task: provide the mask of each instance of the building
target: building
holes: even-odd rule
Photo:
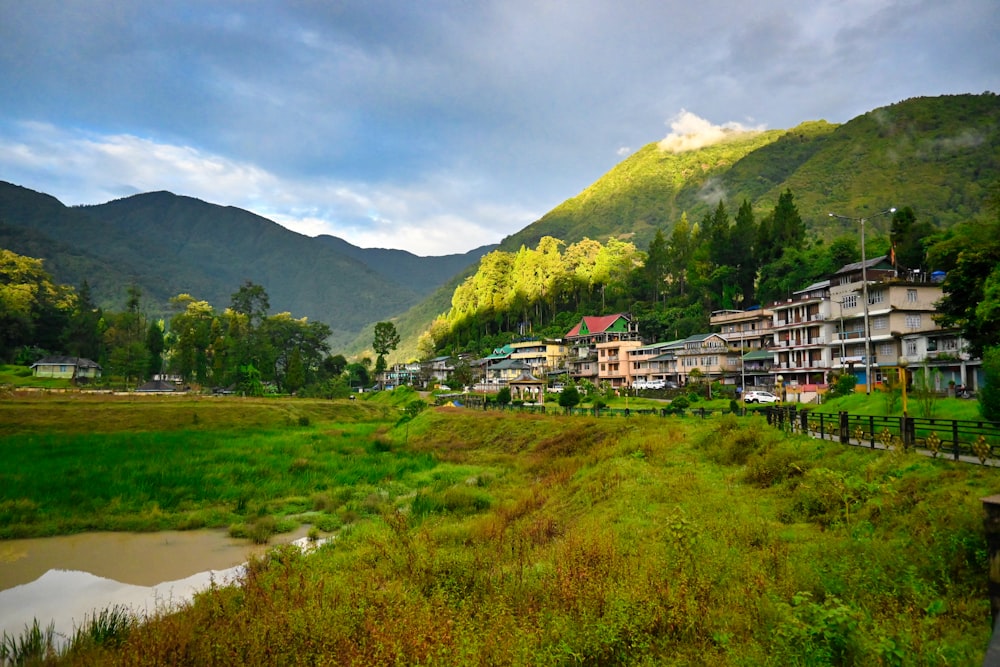
[[[732,381],[740,367],[740,354],[738,349],[730,349],[725,338],[719,333],[695,334],[686,338],[673,351],[676,356],[680,383],[687,384],[696,380],[713,381],[725,381],[727,377]]]
[[[835,326],[829,342],[830,369],[835,372],[845,370],[854,374],[858,379],[858,385],[868,385],[867,371],[871,371],[871,385],[875,386],[883,381],[887,373],[897,373],[899,357],[904,354],[903,339],[916,340],[922,335],[941,331],[934,319],[935,303],[943,296],[940,284],[927,281],[896,277],[894,272],[887,269],[886,257],[870,260],[871,265],[867,270],[869,281],[867,288],[868,297],[866,309],[860,262],[845,266],[832,277],[829,292],[831,307],[836,309]]]
[[[607,382],[611,387],[618,389],[631,386],[633,382],[631,353],[642,347],[642,341],[635,339],[628,339],[624,340],[613,340],[597,343],[595,347],[597,355],[597,383]]]
[[[569,331],[564,338],[568,347],[568,356],[566,364],[570,376],[577,381],[588,380],[595,383],[600,382],[599,365],[597,345],[601,343],[612,343],[622,341],[637,341],[642,345],[637,326],[627,314],[620,313],[606,316],[586,316]]]
[[[524,361],[531,369],[532,374],[539,376],[565,368],[566,363],[569,352],[569,347],[561,341],[524,340],[512,343],[504,348],[509,349],[509,358]]]
[[[733,381],[737,386],[745,388],[769,388],[773,386],[771,371],[774,364],[773,339],[773,313],[770,309],[755,307],[747,310],[723,310],[712,313],[710,320],[711,325],[717,328],[729,347],[739,349],[741,354],[740,367],[733,370]]]
[[[77,380],[84,379],[88,380],[101,377],[103,369],[100,365],[89,359],[79,357],[63,356],[49,356],[43,358],[31,365],[31,369],[34,376],[39,377],[60,378]]]
[[[830,281],[825,279],[793,293],[793,297],[782,303],[772,305],[772,349],[774,353],[774,370],[782,376],[784,387],[810,387],[809,391],[815,391],[827,383],[827,375],[831,365],[829,341],[832,334],[830,319]]]

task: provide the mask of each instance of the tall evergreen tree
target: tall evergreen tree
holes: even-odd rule
[[[733,258],[736,263],[736,274],[735,279],[742,307],[746,308],[755,303],[755,286],[758,270],[757,260],[754,246],[757,236],[757,227],[753,211],[749,201],[745,199],[738,210],[730,238],[730,244]]]

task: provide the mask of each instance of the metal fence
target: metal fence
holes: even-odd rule
[[[780,428],[809,434],[818,438],[874,448],[916,448],[934,456],[949,456],[955,460],[977,460],[981,463],[1000,458],[1000,423],[985,421],[919,418],[908,416],[890,416],[856,415],[843,412],[835,414],[796,410],[795,406],[765,408],[768,422]]]
[[[918,418],[909,416],[889,416],[857,415],[846,413],[826,413],[798,409],[795,405],[762,407],[756,410],[766,418],[769,424],[787,431],[807,434],[820,439],[876,449],[913,448],[933,457],[949,457],[957,461],[976,462],[1000,466],[1000,423],[987,421]],[[512,404],[502,405],[486,402],[474,407],[530,414],[574,415],[607,418],[624,418],[640,416],[708,418],[728,414],[731,410],[715,410],[696,407],[684,409],[664,408],[603,408],[599,409],[576,407],[568,409],[532,404]],[[743,407],[737,414],[746,415],[750,411]]]

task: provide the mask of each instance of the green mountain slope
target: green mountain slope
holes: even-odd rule
[[[420,301],[457,270],[476,261],[481,253],[437,258],[414,258],[406,263],[393,258],[403,273],[373,270],[367,263],[382,267],[388,260],[384,251],[367,251],[327,239],[314,239],[294,233],[269,220],[237,208],[219,206],[165,192],[143,194],[95,206],[68,208],[50,196],[0,181],[0,244],[16,252],[43,259],[57,281],[77,286],[86,278],[99,304],[118,309],[128,284],[139,285],[151,314],[167,315],[169,298],[185,292],[221,308],[229,304],[231,295],[247,279],[264,286],[269,295],[272,313],[285,311],[329,324],[334,331],[334,347],[345,345],[370,323],[401,313]],[[420,275],[408,281],[406,268]]]
[[[829,217],[830,211],[851,217],[868,216],[891,207],[912,207],[918,219],[943,229],[980,214],[989,186],[1000,181],[1000,97],[992,93],[911,99],[866,113],[840,126],[823,121],[808,121],[792,129],[732,135],[720,143],[676,154],[652,142],[624,160],[586,189],[502,242],[500,249],[513,252],[523,245],[533,249],[544,235],[572,244],[586,237],[604,242],[611,237],[628,240],[644,251],[659,227],[668,234],[684,213],[696,224],[722,200],[732,216],[744,200],[749,201],[759,219],[772,212],[780,194],[789,189],[811,237],[828,240],[858,233],[857,223]],[[886,218],[868,227],[868,235],[888,237]],[[447,304],[442,296],[434,295],[438,307]]]
[[[532,224],[503,240],[502,249],[515,250],[522,244],[533,248],[542,236],[553,236],[571,244],[585,237],[603,241],[612,236],[628,239],[644,250],[659,226],[668,232],[685,211],[693,224],[722,199],[732,213],[747,198],[760,216],[772,210],[780,193],[791,188],[801,215],[812,233],[828,239],[850,230],[827,215],[831,211],[850,216],[865,216],[892,206],[911,206],[919,218],[945,228],[979,212],[987,185],[1000,179],[1000,97],[992,93],[911,99],[872,111],[839,126],[820,121],[806,122],[792,129],[736,135],[721,143],[678,154],[661,149],[658,143],[649,144],[621,162],[581,193],[563,203]]]

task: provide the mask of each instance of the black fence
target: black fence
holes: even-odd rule
[[[846,413],[826,413],[798,409],[795,405],[785,406],[770,406],[751,409],[741,408],[736,414],[745,415],[751,412],[762,414],[769,424],[781,429],[843,444],[883,449],[898,448],[920,450],[933,457],[949,457],[957,461],[1000,464],[1000,423],[983,420],[979,421],[890,416],[858,415]],[[608,418],[625,418],[637,416],[708,418],[728,414],[730,410],[717,410],[695,407],[675,409],[668,406],[660,408],[564,408],[533,404],[500,404],[488,402],[469,407],[530,414],[575,415]]]
[[[764,410],[769,423],[783,429],[809,434],[818,438],[874,448],[916,448],[925,451],[932,456],[949,456],[955,460],[977,460],[984,464],[989,460],[1000,458],[1000,423],[987,421],[935,419],[901,416],[854,415],[844,412],[834,414],[796,410],[795,406],[769,407]]]

